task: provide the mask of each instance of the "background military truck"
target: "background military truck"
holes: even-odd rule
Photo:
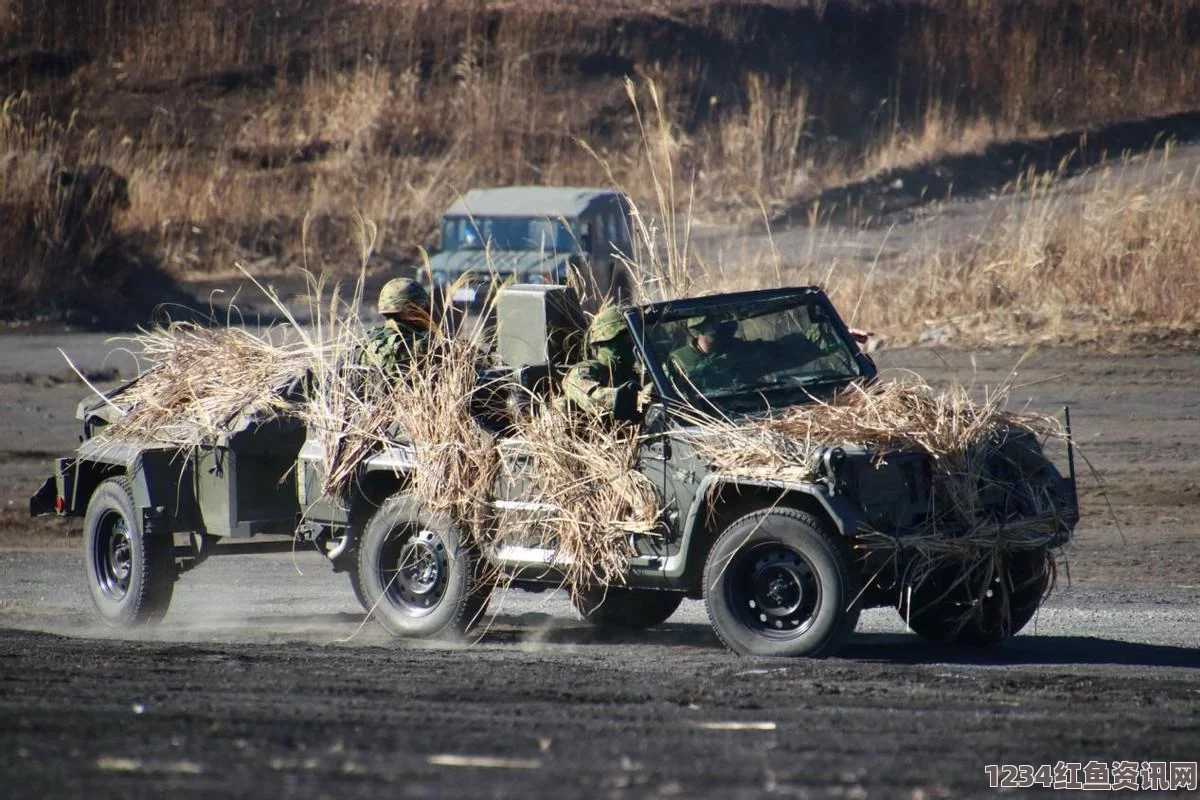
[[[480,305],[488,293],[486,288],[503,283],[566,284],[570,278],[582,290],[586,302],[593,307],[604,298],[623,300],[629,296],[630,281],[623,260],[634,256],[629,200],[622,194],[606,188],[514,186],[473,189],[454,202],[442,215],[437,251],[431,256],[428,270],[419,275],[430,288],[457,286],[450,299],[461,305]]]
[[[879,452],[864,446],[823,447],[811,454],[812,473],[802,479],[751,476],[717,468],[696,449],[695,408],[707,408],[730,420],[750,420],[825,398],[855,382],[873,381],[876,373],[821,289],[802,286],[647,304],[624,310],[643,380],[653,386],[654,401],[644,414],[637,467],[653,485],[663,511],[656,531],[627,534],[631,554],[619,585],[579,587],[574,601],[582,617],[598,625],[641,629],[666,621],[684,598],[704,598],[716,635],[738,654],[809,656],[832,654],[854,629],[861,607],[900,603],[910,592],[903,550],[877,562],[857,556],[850,542],[863,532],[883,533],[900,540],[922,529],[931,507],[934,481],[930,455],[912,452]],[[540,591],[561,585],[569,564],[543,533],[561,510],[545,505],[528,450],[490,411],[479,418],[496,432],[501,464],[490,499],[506,527],[478,540],[451,520],[428,513],[409,488],[419,466],[411,446],[396,442],[362,459],[348,496],[322,495],[323,454],[294,418],[244,419],[220,440],[196,448],[100,443],[92,437],[112,416],[120,393],[80,404],[85,440],[31,500],[31,512],[83,516],[85,573],[100,616],[115,627],[154,622],[166,611],[177,575],[212,555],[251,549],[240,541],[268,533],[288,534],[260,549],[292,548],[297,540],[315,543],[339,571],[347,571],[360,602],[393,634],[417,637],[464,631],[478,621],[495,585]],[[1050,580],[1044,553],[1069,539],[1078,518],[1073,470],[1064,479],[1032,436],[1014,432],[978,487],[980,504],[1002,526],[1053,511],[1054,531],[1037,548],[1005,557],[996,573],[958,576],[919,587],[908,625],[927,638],[960,643],[998,642],[1020,631],[1037,610]],[[486,376],[492,398],[498,381],[526,403],[546,402],[571,358],[584,318],[572,289],[563,286],[517,285],[498,295],[496,353],[504,363]],[[733,323],[753,346],[788,345],[771,352],[771,372],[702,387],[679,380],[668,355],[687,341],[692,320],[711,316]],[[820,345],[818,354],[793,344],[798,336]],[[950,539],[963,532],[944,528],[939,533]]]

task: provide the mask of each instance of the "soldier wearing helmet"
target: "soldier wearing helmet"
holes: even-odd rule
[[[414,359],[428,355],[432,324],[429,295],[421,284],[410,278],[397,278],[388,281],[380,291],[377,308],[385,322],[369,331],[359,355],[360,364],[378,369],[389,376],[398,377],[403,374],[406,365]]]
[[[563,380],[563,395],[568,405],[596,417],[635,422],[640,418],[640,407],[646,399],[635,370],[635,358],[632,338],[620,309],[609,307],[598,313],[593,319],[588,329],[586,343],[590,358],[573,366]]]
[[[685,385],[693,385],[700,390],[732,385],[741,379],[741,373],[752,365],[743,362],[749,355],[741,345],[742,341],[736,337],[738,325],[735,320],[716,313],[689,318],[686,323],[690,338],[688,342],[670,353],[668,363],[673,376]]]
[[[702,392],[755,383],[778,368],[781,361],[810,360],[821,357],[826,352],[822,342],[812,340],[807,332],[797,332],[779,340],[747,340],[738,336],[738,321],[724,314],[710,314],[687,319],[686,325],[690,337],[687,343],[671,352],[668,361],[670,374],[678,387]]]

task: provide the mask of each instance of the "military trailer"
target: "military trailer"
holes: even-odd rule
[[[576,285],[592,307],[605,298],[627,300],[630,284],[624,261],[634,256],[630,202],[624,195],[609,189],[576,187],[513,186],[472,189],[453,203],[442,215],[438,247],[421,277],[430,289],[454,286],[450,300],[461,306],[482,306],[491,289],[507,283]]]
[[[105,396],[86,399],[78,405],[76,415],[83,425],[83,440],[75,454],[57,460],[55,473],[30,500],[31,513],[84,517],[84,568],[92,598],[103,621],[117,628],[157,622],[167,611],[176,577],[216,553],[242,553],[290,550],[300,512],[293,475],[306,430],[295,417],[280,416],[265,420],[244,414],[214,441],[191,449],[168,444],[106,441],[96,435],[121,414],[121,396],[133,383],[128,383]]]
[[[877,371],[820,288],[797,287],[717,295],[629,307],[622,313],[636,347],[639,373],[654,390],[641,422],[637,468],[653,484],[662,512],[655,531],[628,533],[629,556],[621,582],[606,586],[580,586],[572,599],[581,617],[598,626],[645,629],[666,621],[685,598],[704,599],[716,635],[736,653],[774,656],[818,656],[833,653],[853,631],[862,607],[911,604],[905,616],[915,633],[940,641],[985,645],[1011,637],[1033,618],[1051,579],[1045,553],[1069,540],[1078,518],[1073,465],[1064,477],[1029,433],[1011,433],[979,486],[979,501],[996,525],[1011,525],[1048,512],[1055,527],[1035,548],[1006,555],[995,572],[941,581],[936,574],[913,593],[903,557],[866,558],[851,548],[856,535],[879,532],[900,541],[922,528],[934,499],[931,456],[845,445],[813,451],[809,478],[749,477],[706,461],[696,446],[695,410],[701,407],[731,421],[760,419],[794,406],[826,400],[852,384],[873,382]],[[541,531],[558,510],[545,506],[523,443],[497,419],[493,402],[479,421],[494,428],[502,463],[489,499],[506,526],[484,538],[422,507],[409,485],[419,466],[412,447],[398,441],[363,459],[349,496],[322,495],[323,453],[285,418],[259,427],[251,421],[224,441],[185,453],[150,447],[98,448],[88,444],[106,405],[81,404],[86,440],[30,503],[32,511],[84,516],[87,577],[102,618],[120,627],[159,619],[179,571],[260,532],[285,531],[321,547],[337,570],[347,572],[360,603],[390,632],[407,638],[462,633],[478,622],[495,586],[541,591],[560,586],[570,565]],[[497,385],[512,392],[509,413],[536,413],[574,359],[585,317],[571,288],[544,284],[510,286],[498,296],[497,348],[501,365],[481,372],[494,399]],[[669,361],[696,319],[718,317],[756,347],[779,343],[753,380],[721,372],[701,382],[682,382]],[[799,338],[820,344],[819,350],[791,346]]]

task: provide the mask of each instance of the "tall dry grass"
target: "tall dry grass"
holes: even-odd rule
[[[131,208],[113,217],[114,235],[147,241],[151,256],[178,276],[220,275],[240,260],[260,272],[300,262],[299,224],[309,218],[311,243],[337,268],[352,272],[354,256],[343,248],[357,211],[379,223],[373,268],[396,267],[429,240],[437,215],[457,194],[475,185],[521,183],[618,183],[665,229],[671,214],[722,223],[768,217],[830,185],[1009,137],[1197,107],[1197,10],[1184,0],[1147,4],[1070,3],[1002,4],[939,0],[917,3],[807,3],[730,6],[697,0],[591,6],[564,4],[299,2],[239,4],[223,0],[99,0],[95,2],[12,0],[0,20],[0,40],[10,52],[87,53],[68,79],[52,79],[17,57],[0,78],[23,110],[5,117],[4,163],[30,163],[64,157],[71,163],[107,164],[130,179]],[[54,201],[37,180],[9,180],[0,191],[3,205],[35,210]],[[654,77],[656,97],[640,89],[641,109],[654,108],[654,135],[645,138],[622,81]],[[4,244],[3,272],[35,273],[47,266],[13,241]],[[43,289],[9,278],[5,284],[28,299]],[[665,148],[651,157],[673,174],[647,170],[647,147]],[[578,145],[586,140],[600,160]]]
[[[835,300],[859,306],[859,321],[900,342],[916,341],[930,329],[941,329],[946,337],[964,344],[1016,344],[1033,341],[1076,342],[1121,340],[1142,334],[1180,333],[1194,336],[1200,324],[1200,171],[1172,172],[1164,150],[1161,162],[1152,156],[1140,163],[1126,161],[1097,169],[1077,182],[1077,192],[1058,192],[1053,176],[1031,175],[1012,188],[1007,215],[966,248],[945,248],[915,265],[873,273],[853,272],[829,281]]]

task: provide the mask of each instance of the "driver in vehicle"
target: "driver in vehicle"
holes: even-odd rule
[[[686,325],[690,336],[688,343],[671,352],[668,361],[673,377],[680,386],[693,388],[702,392],[742,384],[752,384],[778,368],[785,349],[791,352],[787,360],[793,363],[817,358],[824,354],[822,348],[805,336],[794,334],[778,341],[758,340],[746,340],[738,337],[738,322],[719,313],[689,318]],[[801,349],[800,358],[796,358],[796,349]]]

